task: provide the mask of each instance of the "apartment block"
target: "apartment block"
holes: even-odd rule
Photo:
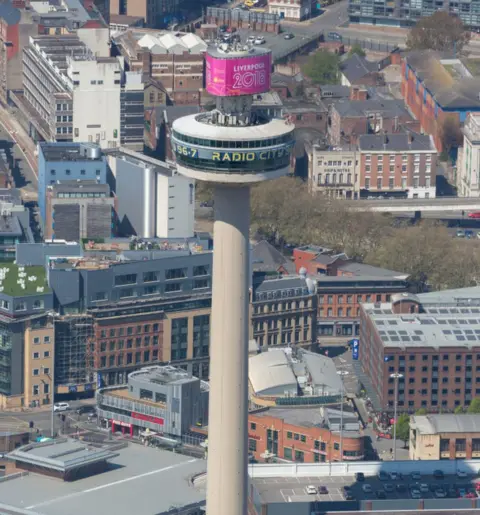
[[[47,218],[46,200],[48,187],[64,181],[94,181],[100,184],[106,184],[107,178],[107,165],[106,158],[98,145],[86,143],[39,143],[38,148],[38,202],[42,224],[44,224]]]
[[[451,0],[425,0],[419,3],[414,0],[404,0],[400,2],[393,2],[386,0],[349,0],[348,9],[350,22],[355,23],[379,25],[403,27],[410,27],[423,17],[429,16],[439,10],[443,10],[460,18],[465,25],[470,28],[476,28],[480,27],[480,14],[478,10],[478,5],[476,0],[468,3],[462,3],[460,9],[458,3]]]
[[[467,407],[473,398],[480,395],[480,344],[480,288],[473,287],[414,295],[405,293],[392,296],[390,302],[360,304],[360,334],[359,361],[366,380],[368,394],[377,409],[393,410],[395,395],[398,395],[398,409],[413,412],[419,409],[451,411],[458,407]],[[397,381],[391,376],[395,372],[402,375]]]
[[[397,134],[368,134],[360,136],[358,145],[359,151],[359,175],[360,197],[385,196],[411,198],[436,198],[436,179],[437,153],[432,136],[408,132]]]
[[[178,13],[180,8],[180,4],[179,0],[110,0],[110,16],[115,15],[126,15],[132,17],[140,17],[144,19],[147,27],[163,27],[167,25],[174,15]]]

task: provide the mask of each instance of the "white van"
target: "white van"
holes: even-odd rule
[[[53,408],[54,412],[65,411],[69,410],[70,408],[69,404],[65,402],[59,402],[61,403],[56,403]]]

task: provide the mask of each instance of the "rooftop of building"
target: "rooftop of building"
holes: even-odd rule
[[[339,260],[341,261],[348,260],[348,256],[344,253],[334,253],[330,254],[326,253],[320,253],[314,257],[312,261],[319,264],[328,265],[332,264],[338,261]]]
[[[430,347],[435,349],[444,347],[470,349],[478,347],[480,339],[480,287],[460,289],[414,295],[408,293],[392,296],[392,302],[371,304],[363,304],[363,308],[369,316],[383,343],[384,347],[399,348]],[[410,302],[418,303],[420,307],[420,313],[404,314],[397,314],[393,312],[393,303],[403,299]]]
[[[20,447],[9,453],[9,458],[17,462],[33,465],[49,470],[53,470],[62,472],[83,467],[100,461],[109,460],[118,456],[118,454],[104,447],[98,446],[93,446],[77,440],[64,439],[39,443],[33,443]]]
[[[39,35],[30,37],[30,42],[36,49],[40,53],[54,66],[58,69],[60,73],[65,74],[68,68],[69,62],[69,58],[90,58],[92,55],[85,43],[79,39],[77,35],[73,34],[67,35]]]
[[[65,196],[65,194],[70,194],[69,197],[75,196],[76,197],[81,197],[88,194],[91,196],[95,195],[96,196],[100,195],[104,197],[110,195],[110,186],[107,184],[100,184],[93,180],[72,180],[70,181],[59,181],[55,184],[47,186],[53,191],[54,196],[59,197]]]
[[[144,383],[146,385],[154,384],[163,385],[177,385],[199,381],[199,379],[189,374],[183,369],[169,365],[165,366],[150,366],[130,373],[128,377],[129,381],[133,380]],[[208,383],[201,381],[203,387],[208,391]]]
[[[47,281],[45,268],[41,266],[21,266],[10,262],[0,263],[0,292],[13,297],[39,294],[49,292],[50,290]]]
[[[444,433],[480,433],[480,415],[468,414],[432,414],[430,415],[417,415],[411,416],[410,423],[410,427],[423,435],[432,435]]]
[[[262,281],[255,284],[254,289],[255,301],[262,301],[292,297],[309,295],[313,295],[315,292],[315,285],[314,281],[306,277],[306,275],[279,275],[275,277],[264,277]]]
[[[19,189],[13,188],[0,188],[0,203],[6,203],[11,204],[16,206],[18,205],[22,205],[22,199],[21,194]]]
[[[340,71],[347,79],[351,83],[361,79],[362,78],[371,73],[378,71],[378,63],[367,60],[365,57],[361,56],[355,53],[340,63]]]
[[[258,417],[272,417],[282,419],[285,423],[306,428],[327,428],[333,431],[338,431],[340,427],[341,410],[339,405],[333,405],[328,407],[304,407],[300,408],[278,407],[258,410],[251,413]],[[351,408],[344,406],[343,413],[343,418],[344,436],[349,437],[360,436],[360,432],[361,426],[357,416]]]
[[[23,233],[22,227],[18,217],[13,214],[8,215],[0,216],[0,236],[6,237],[9,236],[13,237],[14,236],[20,237]]]
[[[157,123],[163,121],[167,124],[171,125],[175,120],[184,116],[200,113],[200,107],[197,105],[161,105],[155,107],[156,114],[157,118]]]
[[[383,151],[396,152],[437,152],[431,136],[426,134],[418,134],[409,132],[407,133],[381,134],[363,134],[359,136],[358,145],[360,151],[366,152],[370,151],[375,152]]]
[[[463,57],[458,59],[455,55],[429,50],[409,52],[405,57],[407,65],[413,70],[415,74],[426,87],[441,107],[453,109],[463,109],[471,107],[480,108],[480,99],[478,93],[480,89],[480,59]]]
[[[333,98],[348,98],[350,95],[350,87],[346,86],[338,85],[321,85],[319,87],[321,99],[326,98],[324,99]]]
[[[122,33],[114,36],[114,43],[122,48],[129,58],[136,59],[138,54],[143,49],[147,49],[153,54],[181,54],[186,53],[200,55],[205,53],[207,49],[207,44],[198,35],[191,33],[184,33],[177,31],[162,30],[145,28],[132,28]]]
[[[251,253],[252,265],[253,271],[268,272],[276,272],[281,268],[285,269],[287,273],[294,273],[295,267],[292,261],[288,259],[278,250],[272,245],[265,240],[262,240],[252,246]]]
[[[124,147],[119,147],[119,148],[110,150],[108,153],[118,159],[129,162],[138,167],[139,169],[152,168],[158,173],[162,175],[171,177],[177,173],[176,168],[173,162],[164,162],[139,152],[134,151]],[[131,180],[134,180],[133,176]]]
[[[98,145],[91,143],[66,143],[60,142],[58,143],[42,142],[39,144],[40,150],[46,161],[51,162],[74,161],[85,162],[106,160],[103,153]]]
[[[321,391],[323,396],[338,395],[342,387],[342,383],[332,359],[323,355],[306,351],[302,349],[294,350],[288,348],[272,349],[250,357],[249,362],[249,382],[254,392],[260,395],[271,389],[284,387],[290,391],[292,386],[297,386],[298,396],[305,396],[312,395],[310,388],[314,389],[316,395],[320,395],[317,390]]]
[[[402,100],[375,98],[369,98],[365,100],[351,100],[347,98],[343,98],[333,103],[332,108],[339,113],[340,116],[349,118],[358,117],[363,118],[371,114],[376,114],[385,117],[395,118],[396,117],[410,117],[410,116]]]
[[[0,483],[0,498],[2,502],[18,508],[24,508],[45,515],[83,515],[87,513],[114,513],[118,515],[149,515],[167,512],[173,507],[180,507],[205,501],[205,490],[200,486],[192,486],[192,478],[206,471],[206,460],[200,460],[163,450],[147,448],[139,445],[132,444],[115,452],[119,455],[112,459],[109,469],[104,473],[70,482],[59,481],[37,474],[31,474]]]
[[[349,261],[339,265],[337,269],[339,271],[353,274],[357,278],[365,276],[372,277],[379,277],[397,279],[408,279],[408,274],[383,268],[370,265],[353,261]]]
[[[289,112],[293,114],[310,113],[314,112],[319,113],[328,113],[328,107],[323,102],[320,98],[314,99],[305,99],[301,98],[289,97],[282,102],[287,112]]]

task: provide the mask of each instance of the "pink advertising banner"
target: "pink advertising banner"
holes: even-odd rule
[[[271,67],[271,53],[261,55],[226,59],[214,57],[208,54],[206,57],[206,88],[209,93],[216,96],[229,96],[248,95],[266,92],[270,91]]]

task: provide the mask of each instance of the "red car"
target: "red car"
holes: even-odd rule
[[[471,212],[473,213],[468,213],[468,218],[476,219],[480,219],[480,212]]]

